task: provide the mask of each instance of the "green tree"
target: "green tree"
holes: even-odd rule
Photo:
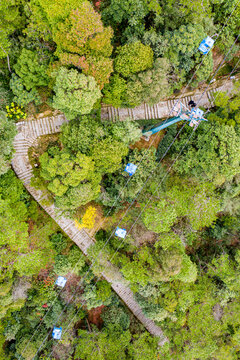
[[[54,87],[55,95],[53,98],[53,107],[60,110],[64,112],[64,113],[69,120],[74,119],[76,116],[85,114],[90,113],[93,107],[97,100],[101,98],[101,93],[93,77],[78,73],[78,71],[73,69],[69,70],[63,67],[61,67],[57,74],[56,83]]]
[[[6,0],[2,0],[0,4],[0,58],[5,58],[8,54],[11,47],[11,42],[9,38],[16,30],[21,30],[24,26],[26,21],[26,17],[23,10],[26,4],[26,0],[12,0],[10,1]]]
[[[62,197],[56,196],[55,198],[55,202],[56,206],[64,210],[73,210],[79,207],[88,203],[88,202],[97,198],[100,192],[100,184],[101,178],[102,177],[97,174],[96,174],[94,179],[93,180],[86,183],[81,184],[73,188],[72,187],[68,189],[66,193]]]
[[[67,256],[66,255],[58,254],[54,259],[54,271],[57,275],[61,274],[62,275],[67,275],[69,272],[77,274],[80,272],[85,265],[85,261],[84,256],[79,248],[74,244],[71,248],[71,249]],[[52,238],[51,236],[51,240],[52,242]]]
[[[13,73],[9,84],[12,91],[15,96],[14,95],[13,101],[17,103],[17,104],[21,106],[25,106],[30,103],[34,101],[36,105],[40,105],[41,103],[41,99],[37,90],[35,89],[30,90],[32,91],[27,91],[24,86],[21,79],[15,74]]]
[[[93,145],[92,152],[91,150],[91,155],[95,162],[96,169],[101,173],[112,173],[119,169],[121,165],[122,158],[128,154],[128,148],[125,144],[120,142],[116,140],[112,140],[111,138],[106,138]]]
[[[127,358],[125,352],[128,346],[131,339],[131,335],[129,331],[120,331],[120,329],[113,326],[101,332],[94,330],[93,332],[89,333],[83,330],[79,330],[79,337],[76,341],[76,351],[74,357],[74,359],[82,358],[84,360],[117,360],[121,358],[123,360]]]
[[[103,318],[104,324],[105,326],[109,326],[111,323],[112,325],[114,324],[118,326],[124,330],[126,330],[129,328],[130,324],[130,319],[129,315],[122,306],[115,306],[111,304],[109,307],[106,307],[101,315],[102,320]]]
[[[165,188],[159,191],[161,197],[160,200],[152,201],[150,205],[144,210],[142,216],[145,225],[148,229],[158,233],[169,232],[172,226],[181,220],[184,220],[185,226],[189,224],[191,229],[198,230],[207,226],[209,226],[216,220],[218,211],[221,209],[219,197],[214,193],[215,187],[211,184],[207,184],[197,183],[196,180],[186,181],[185,179],[177,178],[176,176],[169,179],[166,183]]]
[[[129,119],[125,119],[125,121],[123,122],[118,122],[110,124],[107,129],[109,134],[115,139],[127,145],[134,144],[135,142],[139,141],[142,135],[142,132],[136,123],[136,122],[132,121]]]
[[[23,338],[17,345],[17,354],[20,354],[17,356],[22,356],[20,355],[24,350],[24,359],[29,360],[31,360],[35,355],[38,350],[38,349],[41,344],[41,340],[39,339],[36,341],[30,341],[29,343],[29,339],[25,338],[25,339]],[[27,346],[27,349],[24,348]]]
[[[78,153],[74,156],[65,150],[61,151],[57,149],[53,149],[53,155],[51,156],[46,152],[39,157],[41,166],[40,175],[47,183],[48,188],[56,197],[56,203],[59,207],[73,209],[94,199],[100,190],[100,186],[99,184],[101,179],[100,175],[96,174],[95,171],[94,162],[91,157]]]
[[[144,45],[139,41],[133,43],[127,44],[117,49],[117,55],[114,64],[115,71],[119,73],[125,77],[127,77],[132,74],[140,72],[151,68],[153,64],[153,53],[152,49],[148,46]]]
[[[132,343],[129,347],[129,352],[133,360],[142,360],[149,359],[156,360],[158,357],[158,351],[157,338],[154,338],[150,336],[147,332],[143,332],[145,333],[135,335],[134,337],[134,341]]]
[[[145,28],[145,20],[150,12],[153,17],[149,19],[149,23],[152,24],[152,18],[159,17],[161,12],[161,8],[159,2],[155,0],[148,1],[148,0],[112,0],[107,3],[102,12],[102,15],[104,22],[113,27],[116,33],[116,41],[120,41],[123,45],[127,39],[134,38],[142,38]]]
[[[181,27],[173,32],[167,32],[166,37],[169,43],[169,47],[166,54],[170,60],[172,65],[179,71],[185,79],[187,75],[200,61],[201,54],[197,50],[200,43],[206,36],[203,26],[199,24],[191,24],[189,25],[181,25]],[[210,53],[204,60],[200,70],[196,73],[195,78],[192,84],[197,84],[198,82],[203,80],[211,74],[213,67],[212,54]]]
[[[45,225],[34,228],[31,233],[31,237],[29,237],[27,220],[28,218],[28,210],[26,204],[21,200],[25,197],[22,193],[22,188],[19,183],[6,173],[3,178],[3,182],[0,177],[0,183],[3,187],[0,192],[2,198],[1,202],[0,219],[0,254],[2,266],[1,271],[1,279],[4,279],[6,276],[11,277],[14,271],[18,272],[20,276],[36,274],[41,268],[52,261],[53,252],[51,244],[48,240],[49,235],[53,232],[52,224],[48,222]],[[9,184],[9,189],[4,188],[8,182]],[[11,183],[11,179],[14,181]]]
[[[84,154],[88,154],[95,142],[97,142],[105,137],[106,132],[101,122],[96,121],[92,116],[83,115],[80,119],[70,121],[69,123],[62,126],[61,138],[62,144],[63,142],[64,147],[75,153],[80,152]]]
[[[153,147],[148,149],[139,150],[135,149],[129,152],[129,155],[125,161],[125,165],[130,162],[137,166],[137,170],[129,183],[127,187],[125,187],[127,173],[123,171],[125,167],[124,165],[119,171],[109,175],[105,176],[103,184],[105,191],[101,194],[100,201],[106,206],[113,206],[113,203],[116,208],[123,202],[126,201],[131,201],[135,198],[137,194],[141,189],[144,183],[150,175],[156,168],[155,155],[155,151]]]
[[[178,217],[187,217],[191,226],[194,230],[198,230],[207,226],[210,226],[216,219],[216,215],[219,210],[220,212],[220,204],[219,200],[214,191],[214,185],[206,183],[206,184],[197,183],[196,180],[188,181],[183,180],[185,179],[178,179],[177,177],[173,177],[172,179],[167,182],[167,189],[166,193],[168,201],[173,204]]]
[[[217,92],[214,96],[214,102],[217,108],[215,112],[209,115],[209,120],[213,122],[218,122],[221,124],[232,126],[236,126],[236,124],[240,124],[239,107],[240,109],[240,83],[239,81],[234,84],[234,88],[233,92],[231,96],[226,93],[228,92]]]
[[[213,14],[214,22],[216,25],[217,29],[222,29],[221,33],[218,40],[218,46],[221,50],[225,50],[225,49],[230,47],[233,43],[235,38],[234,36],[238,34],[239,25],[239,21],[240,7],[236,0],[231,1],[227,0],[228,1],[213,3],[214,10]],[[224,28],[222,28],[222,24],[223,24],[226,18],[230,17],[228,22]]]
[[[112,298],[111,286],[107,282],[103,281],[99,281],[101,282],[98,282],[96,287],[93,287],[92,284],[87,284],[84,288],[84,292],[82,296],[82,298],[84,301],[88,310],[104,305],[106,306],[111,304]]]
[[[144,40],[142,40],[144,44],[150,46],[152,49],[156,58],[159,58],[163,56],[166,54],[169,44],[169,42],[167,38],[163,35],[161,33],[157,32],[155,28],[152,27],[150,30],[144,32],[143,39]]]
[[[231,180],[235,174],[239,172],[240,142],[239,144],[239,131],[231,126],[222,126],[216,123],[212,124],[203,124],[194,135],[175,166],[175,169],[180,173],[197,177],[204,181],[209,180],[213,182],[217,185],[220,185],[227,180]],[[185,142],[188,135],[182,136],[180,141],[174,143],[175,151],[179,151]]]
[[[48,65],[45,60],[40,58],[38,53],[27,49],[23,48],[21,53],[15,66],[14,67],[16,73],[21,79],[23,84],[28,91],[32,89],[36,89],[37,87],[46,86],[48,85],[48,81],[47,71]]]
[[[127,88],[126,90],[124,103],[130,106],[138,106],[144,102],[150,105],[156,104],[156,103],[170,95],[171,91],[169,82],[168,81],[168,73],[170,69],[170,64],[166,58],[159,58],[154,61],[153,68],[139,73],[135,75],[132,75],[127,83]]]
[[[0,145],[0,175],[1,175],[7,172],[10,166],[10,162],[14,148],[13,147],[13,140],[15,136],[17,133],[16,127],[12,120],[9,120],[4,112],[0,111],[0,136],[1,140]]]
[[[71,10],[75,9],[82,4],[83,0],[64,0],[60,3],[56,3],[56,1],[52,0],[46,0],[48,1],[40,0],[31,0],[29,5],[31,13],[30,22],[26,30],[28,36],[32,36],[34,33],[41,37],[43,40],[48,41],[52,39],[52,34],[57,27],[59,23],[63,22],[70,14]]]
[[[222,255],[219,257],[213,259],[211,265],[209,264],[208,274],[214,277],[214,276],[219,278],[228,288],[231,291],[239,291],[240,277],[239,273],[240,265],[240,256],[239,258],[240,253],[238,249],[235,256],[235,261],[234,261],[226,254]]]
[[[57,153],[51,158],[46,151],[40,158],[41,170],[40,175],[46,180],[50,181],[48,188],[51,186],[50,190],[59,196],[63,195],[70,186],[74,187],[85,181],[86,179],[90,179],[93,175],[94,171],[94,164],[93,160],[89,157],[85,155],[78,153],[74,159],[67,151],[57,151]],[[65,188],[65,191],[55,189],[56,191],[53,190],[54,186],[53,181],[58,178],[60,184]],[[62,193],[59,195],[59,191]]]
[[[107,104],[111,105],[117,108],[121,106],[124,100],[127,86],[126,84],[126,80],[121,77],[117,74],[113,74],[115,75],[111,76],[109,84],[106,84],[103,90],[104,95],[103,102]]]
[[[1,204],[0,221],[0,238],[1,260],[2,265],[1,272],[1,278],[5,278],[7,271],[10,277],[13,272],[13,267],[11,263],[12,262],[14,263],[20,259],[20,255],[17,259],[16,255],[18,251],[22,253],[22,256],[27,253],[28,249],[28,238],[27,225],[24,221],[24,213],[26,217],[26,210],[23,204],[19,204],[18,210],[22,209],[21,215],[19,220],[15,213],[15,209],[13,209],[9,200],[0,200]]]
[[[197,272],[196,266],[184,252],[184,248],[182,246],[172,247],[166,250],[161,249],[157,242],[154,250],[146,246],[141,248],[133,257],[133,261],[128,261],[122,267],[121,271],[127,280],[134,284],[139,284],[145,286],[148,282],[155,284],[160,281],[166,282],[177,279],[184,282],[193,282],[196,280]]]
[[[6,106],[11,102],[11,94],[8,88],[0,81],[0,111],[4,111],[6,110]]]
[[[59,22],[58,26],[53,29],[53,38],[57,45],[57,49],[56,53],[59,57],[63,65],[73,65],[81,69],[85,75],[93,76],[96,80],[101,89],[104,84],[108,82],[108,78],[113,70],[112,65],[112,61],[110,58],[112,51],[111,39],[113,35],[113,31],[110,27],[104,28],[101,21],[101,16],[94,9],[90,2],[84,0],[76,9],[72,10],[64,22]]]
[[[95,143],[101,140],[105,139],[109,137],[122,142],[127,145],[135,142],[139,140],[141,136],[141,131],[138,126],[136,122],[131,121],[127,119],[123,122],[118,122],[111,124],[104,125],[100,122],[90,115],[91,116],[83,116],[77,120],[72,121],[69,123],[62,126],[61,138],[63,145],[71,150],[71,151],[76,152],[80,151],[84,153],[88,154],[91,149]]]
[[[157,202],[153,202],[150,207],[149,207],[144,211],[143,216],[143,221],[147,228],[158,233],[170,231],[171,227],[176,221],[177,217],[177,213],[174,207],[174,205],[164,199],[163,199]]]

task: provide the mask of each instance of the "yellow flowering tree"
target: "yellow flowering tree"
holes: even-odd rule
[[[22,107],[16,105],[12,102],[10,106],[6,106],[7,116],[7,117],[11,119],[11,120],[18,121],[21,119],[26,119],[26,113],[24,112]]]
[[[81,220],[79,222],[76,218],[75,221],[75,226],[79,229],[85,228],[92,229],[94,225],[96,216],[96,208],[92,206],[89,206],[86,211]]]

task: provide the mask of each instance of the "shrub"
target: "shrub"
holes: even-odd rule
[[[114,66],[116,71],[121,74],[125,77],[127,77],[132,74],[151,68],[153,64],[153,53],[152,49],[148,46],[142,44],[141,42],[137,41],[137,42],[124,45],[117,50],[117,56],[115,60]]]
[[[41,59],[38,53],[24,48],[23,49],[14,68],[16,73],[21,79],[22,83],[28,91],[32,89],[36,89],[37,87],[46,86],[48,85],[48,78],[47,73],[48,65],[45,60]]]
[[[114,74],[110,79],[110,83],[106,85],[105,86],[103,90],[104,96],[103,101],[106,105],[107,104],[111,105],[117,108],[121,106],[125,97],[126,87],[127,89],[126,80],[121,77],[117,74]]]
[[[19,121],[21,119],[26,119],[27,115],[26,114],[23,110],[23,108],[18,106],[13,103],[11,103],[11,106],[6,106],[7,116],[9,118],[12,120]]]
[[[12,156],[13,148],[13,140],[17,132],[14,122],[7,119],[6,113],[0,111],[0,136],[1,140],[0,145],[0,175],[1,175],[7,172],[10,166],[11,154]]]
[[[65,249],[67,245],[67,241],[66,237],[65,237],[60,233],[55,233],[50,237],[50,241],[52,242],[54,247],[58,254],[59,254]]]
[[[10,81],[10,87],[12,91],[15,96],[12,100],[21,106],[25,106],[31,102],[35,102],[36,106],[41,104],[41,99],[37,91],[38,90],[33,89],[29,92],[25,89],[21,79],[15,74],[12,74],[12,77]]]
[[[81,220],[81,222],[75,220],[75,226],[79,229],[85,228],[92,229],[94,225],[96,216],[96,208],[92,207],[94,206],[89,206],[86,211]]]

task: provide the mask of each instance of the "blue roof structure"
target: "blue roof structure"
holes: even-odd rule
[[[124,229],[122,229],[118,227],[117,228],[115,232],[115,235],[119,237],[124,239],[126,236],[127,231]]]
[[[56,281],[55,284],[63,288],[65,285],[67,281],[67,279],[65,277],[61,276],[59,276]]]
[[[54,328],[52,333],[52,337],[56,340],[60,340],[61,339],[62,331],[62,327],[59,328],[55,327]]]
[[[126,166],[124,171],[126,171],[130,176],[134,175],[135,171],[136,173],[137,167],[136,165],[132,163],[128,163]]]
[[[200,44],[198,50],[204,54],[204,55],[208,53],[213,46],[215,41],[210,37],[209,36],[203,40]]]

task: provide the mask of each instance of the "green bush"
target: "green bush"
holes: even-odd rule
[[[21,79],[22,83],[28,91],[32,89],[43,86],[47,86],[49,81],[47,73],[48,66],[47,62],[43,59],[41,59],[41,56],[36,52],[23,48],[21,53],[15,66],[14,67],[16,73]]]
[[[10,82],[10,87],[12,91],[15,96],[12,100],[21,106],[25,106],[31,102],[35,102],[36,106],[41,104],[41,99],[36,89],[32,89],[30,92],[25,89],[21,79],[15,74],[13,72]]]
[[[101,314],[101,318],[103,319],[105,327],[106,326],[110,325],[108,324],[113,324],[121,327],[121,329],[126,330],[129,328],[130,324],[130,320],[129,315],[125,312],[123,307],[119,306],[111,306],[106,308],[105,308],[103,313]]]
[[[16,127],[13,121],[7,118],[6,112],[0,111],[0,136],[1,140],[0,145],[0,175],[4,174],[9,170],[10,166],[10,162],[14,148],[13,147],[13,141],[15,136],[17,132]]]
[[[126,84],[126,80],[121,77],[117,74],[114,74],[110,79],[110,83],[105,85],[104,89],[103,90],[104,95],[103,102],[106,104],[111,105],[117,108],[121,106],[124,100],[127,86]]]
[[[11,99],[11,95],[9,90],[8,90],[3,86],[2,85],[0,81],[0,110],[6,110],[6,106],[10,103]]]
[[[61,234],[63,233],[55,233],[50,237],[50,241],[53,243],[54,247],[58,254],[60,254],[67,246],[67,241],[66,237]]]
[[[135,73],[146,70],[151,68],[153,64],[153,53],[152,49],[148,46],[144,45],[139,41],[133,43],[127,44],[117,49],[117,56],[114,63],[115,71],[121,74],[125,77],[127,77]]]

